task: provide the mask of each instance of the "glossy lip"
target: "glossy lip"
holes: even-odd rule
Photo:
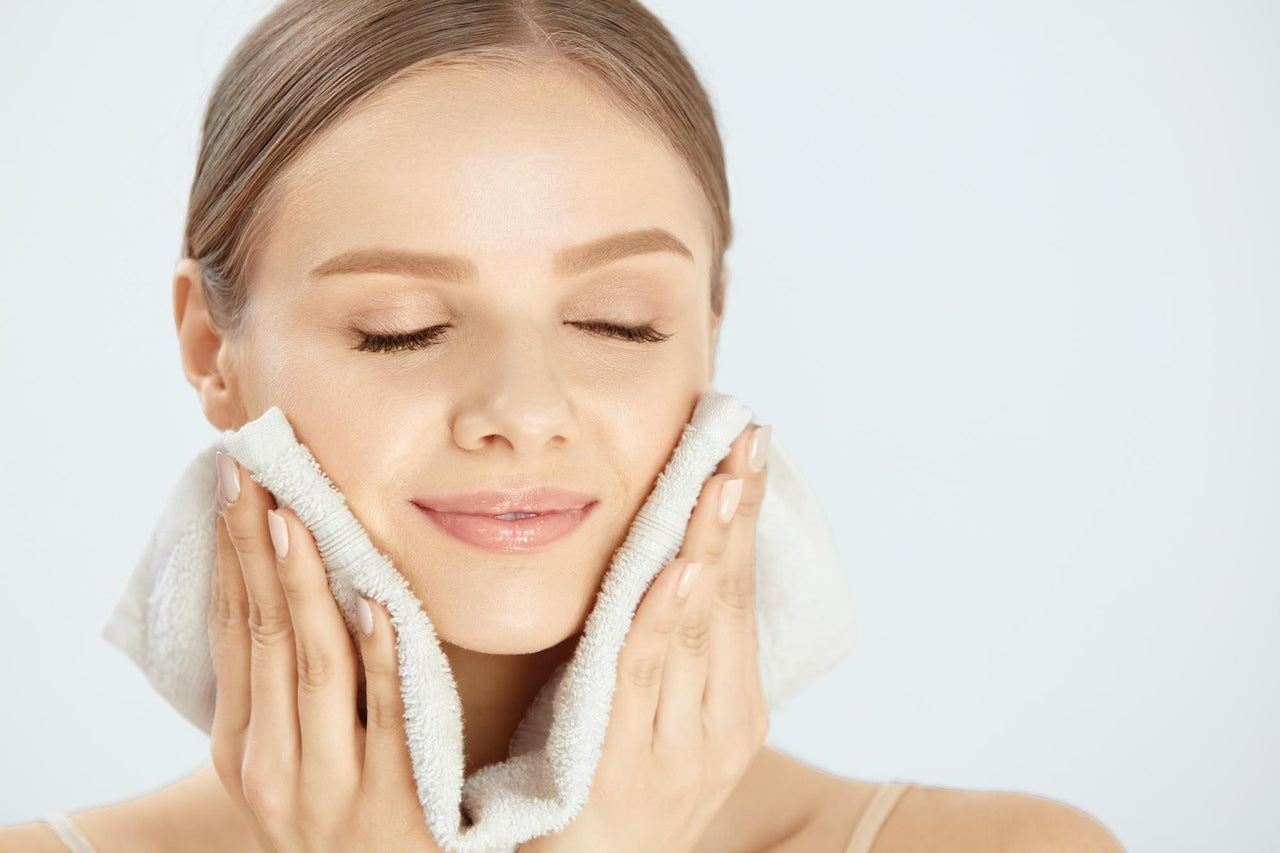
[[[423,509],[444,513],[491,516],[515,512],[552,513],[580,509],[596,500],[594,496],[581,492],[547,486],[525,486],[502,491],[492,490],[423,498],[413,498],[413,502]]]
[[[544,512],[534,517],[515,520],[503,520],[480,514],[442,511],[414,503],[438,528],[462,542],[484,550],[508,553],[538,550],[566,536],[579,527],[598,504],[594,500],[583,507],[568,510]],[[501,510],[497,513],[529,511],[517,509]]]

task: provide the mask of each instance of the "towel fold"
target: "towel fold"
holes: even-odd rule
[[[191,722],[208,734],[212,724],[216,689],[206,625],[216,555],[214,451],[228,452],[283,506],[289,507],[311,531],[356,649],[356,596],[374,598],[387,609],[396,630],[406,729],[416,786],[427,823],[445,853],[513,853],[525,840],[564,829],[584,806],[605,735],[616,679],[617,658],[637,607],[656,573],[678,554],[698,495],[737,437],[752,420],[752,411],[730,396],[709,388],[701,397],[677,445],[612,560],[573,656],[556,670],[520,722],[508,758],[464,778],[462,707],[455,681],[432,624],[404,577],[374,545],[307,447],[299,442],[283,412],[275,406],[237,430],[228,430],[192,460],[175,486],[124,592],[101,635],[135,661],[157,691]],[[823,514],[774,435],[768,458],[768,483],[757,523],[756,548],[758,640],[762,686],[769,709],[776,709],[847,654],[854,637],[852,601]]]

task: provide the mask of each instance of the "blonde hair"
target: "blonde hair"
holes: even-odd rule
[[[643,126],[654,130],[686,164],[702,189],[712,216],[712,265],[709,286],[712,312],[722,314],[722,258],[732,239],[728,189],[722,144],[710,101],[693,68],[661,20],[635,0],[287,0],[270,11],[237,45],[216,81],[207,106],[183,236],[183,256],[197,259],[203,269],[202,289],[214,324],[227,335],[239,337],[247,300],[246,283],[255,252],[275,206],[279,175],[319,132],[411,68],[466,64],[516,68],[552,63],[576,70]]]

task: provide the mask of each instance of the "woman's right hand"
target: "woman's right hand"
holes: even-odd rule
[[[423,817],[407,745],[394,628],[385,609],[370,601],[372,636],[360,635],[366,685],[367,724],[359,719],[356,653],[310,531],[290,509],[278,509],[271,493],[242,472],[231,455],[219,454],[219,490],[227,502],[217,518],[217,565],[212,582],[208,631],[217,684],[215,712],[211,732],[211,758],[223,786],[244,815],[264,851],[323,853],[327,851],[407,851],[436,853],[440,850]],[[274,527],[269,524],[267,509],[280,516]]]

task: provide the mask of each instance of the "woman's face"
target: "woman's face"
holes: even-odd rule
[[[279,405],[368,532],[406,578],[444,641],[480,652],[507,654],[539,652],[582,630],[604,573],[712,377],[718,319],[709,307],[710,211],[682,161],[580,80],[560,70],[509,72],[451,67],[406,77],[329,130],[281,176],[283,193],[251,278],[246,334],[231,358],[247,419]],[[461,493],[518,490],[527,486],[550,486],[586,493],[595,503],[571,533],[533,550],[502,552],[476,547],[445,532],[420,505]],[[590,251],[584,247],[615,234],[663,229],[692,256],[651,243],[644,252]],[[425,349],[362,351],[363,334],[404,333],[447,325]],[[631,341],[587,324],[655,328],[661,342]],[[455,256],[451,261],[412,259],[412,253]]]

